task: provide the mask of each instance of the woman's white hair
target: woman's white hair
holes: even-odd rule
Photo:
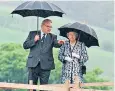
[[[77,33],[73,31],[69,31],[72,32],[74,33],[76,38],[78,38],[78,33]],[[67,38],[69,36],[69,32],[67,34]]]

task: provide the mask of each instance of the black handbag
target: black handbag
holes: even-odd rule
[[[86,74],[86,66],[84,64],[82,67],[82,75],[85,74]]]

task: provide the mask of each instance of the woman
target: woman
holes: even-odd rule
[[[62,70],[61,82],[64,83],[65,83],[65,82],[67,79],[70,80],[71,83],[74,83],[74,77],[77,76],[79,77],[79,81],[82,82],[83,82],[83,77],[81,68],[88,59],[88,57],[86,49],[85,44],[79,41],[78,40],[78,34],[75,32],[71,31],[67,33],[67,36],[69,40],[70,41],[66,41],[60,48],[59,55],[58,54],[58,59],[63,63]]]

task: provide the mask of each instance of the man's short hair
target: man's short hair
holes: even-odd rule
[[[42,21],[42,25],[45,25],[43,24],[50,22],[51,23],[53,22],[49,19],[46,19]]]

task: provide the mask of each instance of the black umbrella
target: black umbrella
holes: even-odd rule
[[[18,14],[24,17],[31,16],[37,16],[37,29],[38,31],[38,26],[39,22],[38,24],[39,20],[39,17],[41,17],[45,18],[51,16],[57,16],[62,17],[62,16],[64,13],[64,11],[62,10],[57,6],[52,3],[47,2],[43,1],[29,1],[25,2],[18,6],[11,14]]]
[[[99,46],[98,39],[96,33],[93,28],[89,27],[88,25],[79,23],[80,22],[77,22],[73,23],[69,23],[60,27],[61,28],[58,28],[60,32],[60,35],[64,37],[67,37],[67,33],[70,31],[73,31],[78,33],[79,35],[79,41],[84,42],[87,47],[94,46]]]

